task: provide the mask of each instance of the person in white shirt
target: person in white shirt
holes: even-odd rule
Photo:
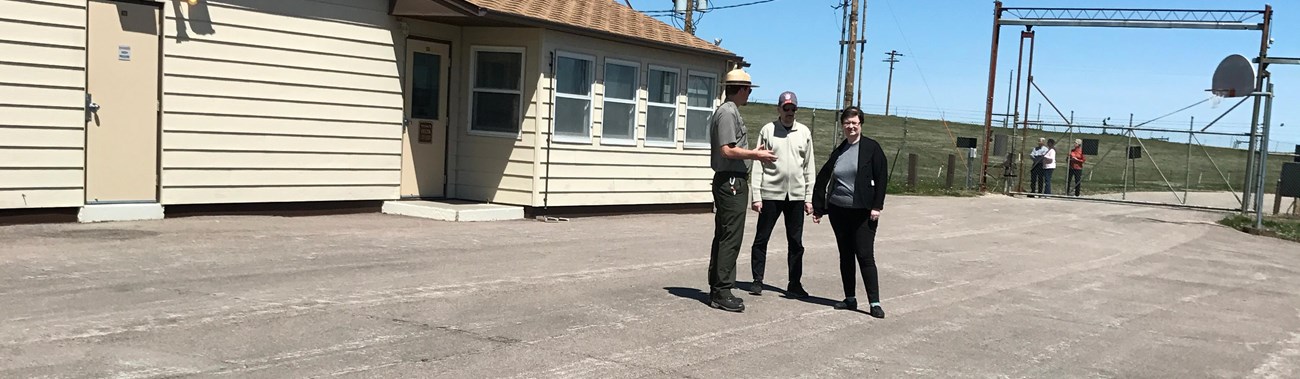
[[[1039,138],[1038,145],[1029,155],[1032,163],[1030,171],[1031,175],[1031,186],[1030,193],[1043,193],[1043,157],[1048,153],[1048,148],[1045,146],[1046,138]]]
[[[1051,186],[1053,173],[1056,166],[1056,152],[1055,148],[1056,141],[1053,139],[1047,139],[1047,152],[1042,156],[1043,166],[1043,171],[1042,178],[1043,182],[1042,189],[1044,194],[1052,194]]]

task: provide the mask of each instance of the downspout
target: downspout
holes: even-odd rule
[[[555,122],[554,117],[557,98],[556,61],[556,56],[554,50],[549,53],[549,60],[548,64],[549,68],[550,94],[550,104],[548,112],[549,128],[549,132],[546,138],[546,156],[544,186],[543,199],[543,221],[549,220],[549,185],[552,144],[555,131]]]

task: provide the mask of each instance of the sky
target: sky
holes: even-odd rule
[[[1210,78],[1221,60],[1230,54],[1258,57],[1260,38],[1259,31],[1057,27],[1037,27],[1033,71],[1036,83],[1067,118],[1072,112],[1076,124],[1099,125],[1105,117],[1113,124],[1144,123],[1209,98]],[[861,104],[868,113],[884,113],[889,63],[881,62],[892,49],[904,54],[894,69],[890,114],[982,124],[988,80],[993,2],[976,0],[864,0],[867,4]],[[709,42],[721,37],[723,47],[743,57],[753,65],[746,69],[760,87],[754,90],[751,101],[772,103],[783,90],[795,91],[803,107],[835,108],[838,67],[841,11],[833,8],[841,0],[777,0],[766,3],[707,12],[698,23],[696,35]],[[1300,97],[1289,93],[1300,93],[1300,65],[1272,65],[1275,93],[1270,151],[1292,152],[1300,140]],[[1267,2],[1242,0],[1230,1],[1088,1],[1008,0],[1003,7],[1058,7],[1262,10]],[[1300,1],[1274,1],[1272,57],[1300,57]],[[994,113],[1005,112],[1017,59],[1020,26],[1004,26],[1001,33]],[[1216,106],[1213,100],[1149,123],[1147,127],[1184,130],[1194,123],[1198,131],[1240,99],[1222,99]],[[1252,101],[1247,101],[1212,127],[1210,131],[1247,133],[1249,128]],[[1043,96],[1035,92],[1030,103],[1030,119],[1064,123]],[[673,0],[630,0],[633,7],[643,12],[671,9]],[[1233,137],[1199,137],[1207,144],[1231,146]],[[714,7],[748,3],[755,0],[711,0]],[[671,25],[680,26],[672,17],[655,17]],[[1184,135],[1166,135],[1179,141]]]

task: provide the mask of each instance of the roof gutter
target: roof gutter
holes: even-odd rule
[[[467,15],[482,17],[487,16],[487,10],[462,0],[432,0],[434,1],[457,8],[464,12]]]

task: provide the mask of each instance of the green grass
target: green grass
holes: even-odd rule
[[[1233,215],[1220,220],[1220,223],[1238,230],[1254,234],[1264,235],[1293,241],[1300,242],[1300,217],[1294,216],[1271,216],[1265,217],[1262,223],[1264,230],[1257,230],[1254,228],[1255,222],[1254,216],[1240,215]]]
[[[961,188],[965,185],[966,161],[964,153],[953,147],[956,137],[978,138],[983,149],[983,126],[943,121],[867,114],[863,134],[880,142],[894,168],[890,188],[892,193],[939,195],[961,195],[964,191],[946,189],[942,167],[946,166],[949,153],[958,155],[954,186]],[[1229,178],[1232,190],[1241,191],[1246,153],[1242,150],[1192,145],[1190,161],[1186,140],[1180,142],[1143,139],[1147,152],[1130,167],[1128,191],[1169,191],[1152,161],[1152,157],[1176,191],[1222,191],[1230,189],[1213,165],[1217,166]],[[1121,135],[1080,133],[1068,134],[1048,131],[1030,130],[1026,142],[1032,147],[1039,136],[1058,140],[1058,167],[1053,178],[1054,192],[1062,193],[1067,177],[1066,164],[1071,141],[1076,138],[1095,138],[1100,140],[1099,156],[1088,156],[1082,187],[1085,193],[1103,193],[1120,192],[1124,187],[1125,150],[1130,138]],[[817,164],[821,164],[839,141],[834,139],[839,127],[832,110],[803,108],[797,115],[798,121],[813,128]],[[752,136],[756,136],[761,126],[776,119],[776,108],[773,104],[751,103],[739,109]],[[1002,180],[1002,157],[989,156],[989,191],[999,191]],[[918,186],[914,189],[905,188],[907,157],[911,152],[918,155]],[[1268,183],[1276,183],[1283,162],[1288,157],[1270,156]],[[976,157],[972,169],[973,181],[978,186],[982,158]],[[994,134],[1013,135],[1012,130],[995,126]],[[1024,173],[1024,188],[1028,189],[1028,166]],[[1019,145],[1019,135],[1017,130],[1013,137]],[[908,133],[904,144],[904,125]],[[1206,156],[1213,156],[1214,165]]]

